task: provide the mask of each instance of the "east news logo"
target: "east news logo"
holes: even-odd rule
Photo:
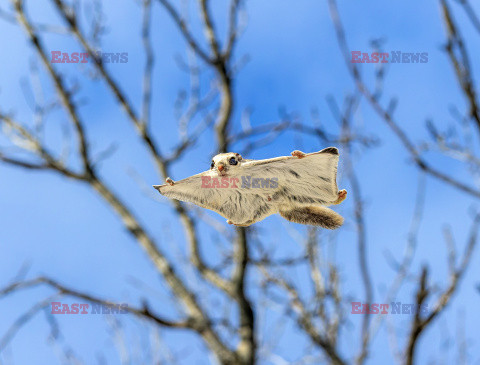
[[[69,304],[60,302],[51,302],[52,309],[51,314],[113,314],[124,314],[128,313],[128,304],[96,304],[94,303],[90,305],[89,303],[73,303]]]
[[[369,53],[358,51],[351,51],[352,58],[350,63],[417,63],[428,63],[428,52],[418,52],[414,53],[397,51],[393,51],[389,53],[379,52],[375,52]]]
[[[391,302],[390,304],[384,303],[373,303],[351,302],[352,307],[351,314],[408,314],[412,315],[418,312],[422,314],[428,314],[428,305],[422,305],[418,306],[417,304],[396,302]]]
[[[90,54],[85,52],[72,52],[72,53],[57,51],[51,51],[51,63],[88,63],[90,58]],[[128,52],[115,53],[111,52],[95,52],[93,56],[98,60],[104,63],[128,63]]]

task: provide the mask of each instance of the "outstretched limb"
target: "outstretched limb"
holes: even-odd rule
[[[297,207],[287,210],[280,210],[279,213],[282,217],[292,222],[309,225],[320,226],[324,228],[331,229],[335,229],[339,227],[343,224],[343,218],[337,213],[330,209],[326,208],[322,206],[311,206],[309,207]]]
[[[336,205],[339,204],[345,200],[347,196],[347,191],[345,189],[341,189],[343,190],[338,191],[338,196],[337,200],[332,204]]]
[[[291,152],[291,155],[295,157],[301,158],[305,157],[306,154],[304,152],[297,150],[295,150]]]

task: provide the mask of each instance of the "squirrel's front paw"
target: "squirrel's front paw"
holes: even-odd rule
[[[291,152],[291,155],[295,157],[301,158],[305,157],[306,154],[304,152],[297,150],[293,150],[295,151]]]

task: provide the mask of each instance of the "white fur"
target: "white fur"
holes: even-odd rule
[[[267,216],[283,211],[294,211],[298,208],[316,206],[326,206],[336,203],[338,196],[338,190],[336,180],[338,154],[332,153],[332,149],[326,149],[318,152],[307,154],[302,158],[294,156],[287,156],[263,160],[245,160],[240,155],[233,153],[219,154],[213,158],[214,168],[174,183],[174,185],[166,185],[154,186],[160,193],[168,197],[196,204],[200,206],[217,212],[234,224],[247,225],[263,220]],[[278,180],[278,187],[271,184],[266,187],[260,187],[242,188],[242,177],[249,177],[253,179],[262,179],[270,181]],[[229,182],[229,188],[202,188],[202,177],[219,178],[227,178]],[[232,188],[231,179],[238,179],[237,188]],[[237,165],[230,165],[229,160],[233,157],[237,159]],[[224,165],[223,171],[218,170],[219,165]]]

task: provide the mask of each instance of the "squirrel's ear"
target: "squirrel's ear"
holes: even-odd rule
[[[239,162],[240,161],[242,160],[242,156],[238,153],[236,153],[236,156]]]

